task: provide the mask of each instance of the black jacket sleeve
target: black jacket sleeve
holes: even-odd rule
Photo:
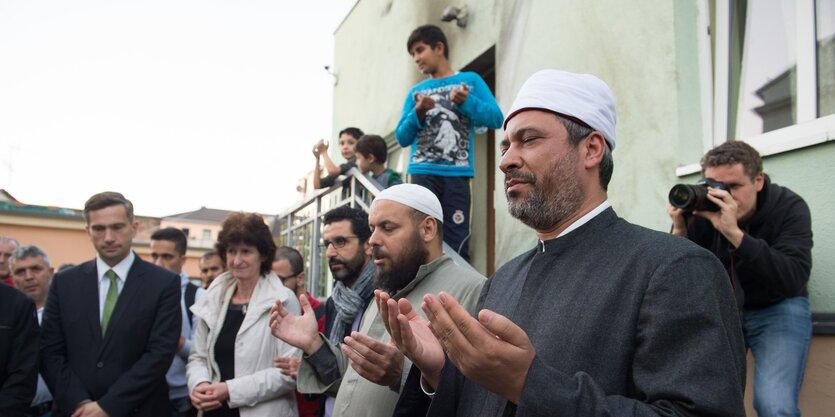
[[[800,198],[796,196],[786,202],[790,205],[780,208],[785,210],[785,215],[778,219],[772,224],[768,224],[770,239],[758,238],[751,234],[745,233],[742,243],[733,253],[740,258],[739,268],[745,268],[753,272],[758,278],[763,286],[788,298],[802,295],[810,275],[812,264],[811,250],[813,246],[810,211],[808,205]]]
[[[59,274],[54,277],[48,295],[42,322],[42,329],[40,341],[40,357],[41,361],[40,372],[51,392],[55,401],[60,409],[67,410],[72,410],[83,401],[91,399],[91,394],[87,391],[79,378],[70,367],[67,356],[67,342],[62,322],[64,318],[61,314],[61,301],[59,288],[63,277]]]
[[[0,416],[22,416],[27,412],[36,390],[38,365],[38,355],[37,351],[39,330],[34,305],[25,295],[0,283],[4,286],[2,300],[4,317],[0,318],[0,349],[3,356],[0,361],[4,368],[0,372]]]

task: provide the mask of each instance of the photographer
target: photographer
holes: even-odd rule
[[[668,203],[668,212],[673,222],[672,234],[686,237],[713,252],[723,263],[733,283],[744,291],[743,328],[746,344],[752,351],[755,361],[754,404],[759,416],[786,415],[801,415],[797,405],[811,333],[811,316],[806,285],[810,275],[812,239],[810,212],[804,200],[789,189],[772,183],[764,173],[759,153],[747,143],[737,141],[725,143],[709,151],[701,161],[703,176],[722,183],[726,187],[708,187],[706,199],[716,205],[712,209],[701,206],[689,213],[687,209],[677,208]]]

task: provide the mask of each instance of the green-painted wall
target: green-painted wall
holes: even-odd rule
[[[554,68],[595,74],[609,84],[615,94],[618,111],[615,170],[609,193],[610,201],[620,216],[632,222],[658,230],[669,230],[669,221],[665,208],[667,193],[673,184],[694,179],[675,176],[677,166],[696,163],[705,150],[709,115],[703,113],[703,89],[700,80],[698,37],[707,29],[697,27],[697,1],[652,0],[644,2],[555,0],[469,1],[470,19],[466,29],[439,20],[442,9],[458,2],[434,0],[422,1],[360,0],[335,33],[335,66],[339,74],[339,83],[334,90],[334,133],[346,125],[358,125],[368,132],[389,136],[396,127],[406,90],[421,79],[405,49],[405,42],[413,27],[428,23],[440,25],[449,36],[452,68],[460,69],[493,45],[496,49],[496,98],[506,112],[521,84],[538,69]],[[835,247],[835,217],[828,212],[835,208],[833,192],[835,145],[825,144],[766,158],[766,170],[779,184],[785,184],[805,197],[812,209],[815,238],[813,277],[809,287],[814,311],[835,311],[835,261],[825,258]],[[532,231],[507,214],[501,172],[496,172],[494,203],[496,207],[495,266],[500,266],[516,255],[532,247],[536,239]],[[484,241],[473,243],[475,266],[484,272]],[[475,184],[483,184],[485,173],[479,171]],[[497,146],[504,132],[496,131]],[[474,203],[474,211],[484,207]]]

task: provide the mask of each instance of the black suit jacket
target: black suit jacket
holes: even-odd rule
[[[0,416],[7,417],[23,416],[28,412],[30,403],[35,394],[37,379],[37,356],[38,327],[34,303],[25,295],[16,289],[0,283]]]
[[[110,417],[137,416],[157,417],[169,414],[168,403],[168,387],[164,377],[176,351],[181,331],[180,280],[177,275],[142,260],[137,256],[132,266],[111,316],[106,334],[102,337],[99,308],[98,277],[95,259],[55,275],[50,289],[42,323],[41,348],[41,372],[57,404],[58,410],[55,416],[69,416],[77,405],[86,400],[96,401]]]

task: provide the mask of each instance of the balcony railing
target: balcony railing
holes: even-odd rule
[[[324,297],[330,294],[332,285],[326,259],[320,248],[322,218],[326,212],[334,208],[346,205],[368,212],[372,200],[381,190],[375,183],[364,175],[357,168],[353,168],[345,174],[344,179],[327,189],[317,190],[315,194],[301,201],[276,219],[275,227],[281,244],[293,247],[300,251],[305,259],[307,284],[309,290],[314,297]]]

